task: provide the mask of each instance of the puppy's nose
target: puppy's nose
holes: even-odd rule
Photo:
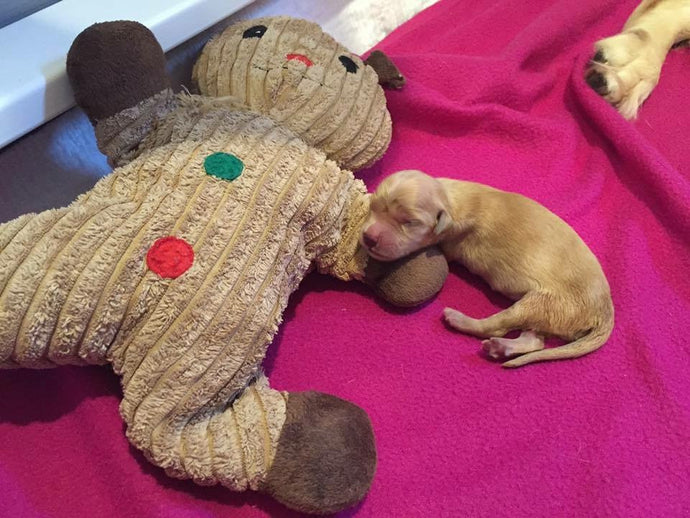
[[[587,75],[585,79],[589,86],[593,89],[600,95],[606,95],[608,92],[608,86],[606,78],[603,74],[596,70],[591,70]]]
[[[364,233],[363,238],[364,245],[368,248],[372,248],[376,246],[378,239],[374,237],[367,233]]]
[[[598,49],[597,50],[593,57],[592,56],[592,61],[600,63],[607,63],[607,60],[602,49]]]

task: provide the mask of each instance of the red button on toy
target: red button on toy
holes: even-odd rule
[[[183,240],[172,236],[169,236],[156,240],[147,253],[146,260],[148,268],[155,273],[164,278],[177,278],[185,272],[192,266],[194,259],[194,251],[190,244]]]

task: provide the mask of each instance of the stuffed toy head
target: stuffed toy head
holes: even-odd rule
[[[309,513],[331,513],[352,505],[365,496],[375,471],[376,455],[371,424],[363,409],[333,396],[316,392],[294,393],[271,389],[260,367],[291,294],[311,267],[344,280],[367,279],[367,256],[357,242],[370,200],[363,183],[277,117],[246,106],[262,95],[252,93],[259,83],[245,82],[246,99],[172,94],[162,50],[148,29],[131,21],[95,24],[77,37],[68,56],[67,69],[77,100],[94,123],[99,147],[118,168],[68,207],[20,217],[0,226],[0,367],[51,367],[67,364],[110,364],[122,378],[123,400],[120,407],[130,442],[170,475],[204,484],[221,484],[233,490],[262,490],[292,508]],[[432,297],[444,281],[448,264],[437,256],[421,254],[408,262],[380,266],[367,282],[386,296],[411,277],[422,281],[391,301],[408,305]],[[281,27],[287,39],[288,18],[230,28],[225,46],[202,56],[205,77],[233,77],[230,56],[261,49],[257,41]],[[345,113],[336,129],[360,143],[358,129],[369,128],[367,118]],[[383,96],[376,85],[371,92],[351,98],[348,109],[356,111],[360,97],[373,107]],[[293,36],[288,48],[306,57],[309,47]],[[262,105],[270,110],[293,91],[277,86],[275,103]],[[343,89],[355,73],[337,70]],[[371,156],[366,143],[349,160]],[[352,57],[362,78],[369,74],[362,62]],[[329,74],[324,64],[322,83],[332,85]],[[345,54],[324,36],[332,52]],[[286,67],[307,66],[299,59]],[[283,46],[273,62],[282,62]],[[341,145],[333,153],[348,156]],[[387,118],[386,110],[371,117]]]
[[[296,133],[309,144],[320,149],[345,169],[356,170],[371,164],[383,155],[391,139],[391,121],[383,91],[378,85],[379,77],[374,69],[322,31],[316,23],[288,17],[276,17],[247,21],[231,26],[207,44],[193,70],[193,79],[202,95],[218,97],[233,96],[253,111],[265,114]]]

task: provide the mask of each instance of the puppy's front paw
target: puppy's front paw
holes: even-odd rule
[[[443,311],[443,318],[446,323],[451,327],[458,330],[465,331],[469,326],[469,324],[472,319],[459,311],[447,307]]]
[[[587,69],[585,76],[586,82],[612,105],[627,119],[635,118],[640,106],[650,94],[658,82],[662,64],[666,55],[666,49],[660,47],[645,30],[635,29],[598,41],[595,45],[595,53]]]

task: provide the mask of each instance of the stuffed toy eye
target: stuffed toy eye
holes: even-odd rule
[[[261,38],[267,30],[267,27],[263,25],[257,25],[251,27],[244,32],[242,37],[245,39],[248,38]]]
[[[358,65],[350,58],[346,56],[343,55],[338,58],[348,72],[351,73],[356,73],[358,69]]]

